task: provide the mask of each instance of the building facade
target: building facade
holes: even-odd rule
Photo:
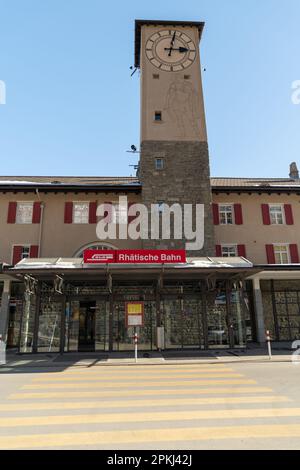
[[[204,23],[143,21],[137,20],[135,30],[135,65],[141,70],[141,147],[138,177],[0,177],[0,258],[2,265],[0,276],[0,333],[6,338],[8,346],[18,348],[21,353],[131,350],[133,330],[125,325],[125,301],[143,301],[145,309],[145,322],[139,333],[141,350],[192,348],[244,348],[250,343],[264,343],[266,329],[270,329],[274,340],[289,343],[300,338],[300,315],[299,210],[300,181],[296,164],[291,165],[289,179],[211,178],[201,77],[199,46]],[[128,198],[128,208],[135,203],[156,206],[158,211],[165,204],[202,204],[204,208],[204,245],[201,250],[189,252],[185,265],[90,267],[83,263],[83,252],[87,249],[168,249],[185,248],[186,239],[178,240],[171,236],[170,240],[99,239],[96,234],[97,208],[100,204],[114,205],[116,226],[133,223],[133,218],[118,206],[120,196]],[[163,328],[165,341],[158,340],[158,328]]]

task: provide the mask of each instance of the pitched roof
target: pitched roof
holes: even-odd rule
[[[260,189],[284,188],[286,189],[291,188],[293,189],[300,188],[300,180],[293,179],[289,178],[235,178],[227,177],[229,178],[216,177],[212,177],[211,180],[211,184],[213,189],[220,188],[250,188],[259,190]]]
[[[83,176],[85,177],[63,176],[0,176],[0,188],[5,191],[16,190],[23,191],[27,189],[33,190],[37,189],[50,191],[79,190],[91,190],[102,191],[100,190],[111,191],[117,190],[124,191],[140,191],[142,185],[138,177],[114,177]],[[237,178],[211,177],[211,184],[213,192],[220,191],[250,191],[258,192],[262,191],[266,192],[279,190],[288,191],[300,191],[300,180],[288,178]]]
[[[135,184],[140,183],[136,177],[107,177],[89,176],[85,177],[61,176],[0,176],[0,185],[13,184],[19,185],[23,185],[30,184],[28,185],[36,184],[67,185],[122,185]]]

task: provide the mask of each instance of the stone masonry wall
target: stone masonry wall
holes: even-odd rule
[[[163,200],[167,204],[171,205],[175,203],[184,204],[205,204],[205,244],[203,249],[199,251],[192,251],[186,254],[193,257],[202,256],[215,256],[214,228],[212,219],[210,178],[208,146],[206,142],[166,141],[147,141],[142,143],[141,148],[140,171],[139,175],[142,185],[142,197],[143,203],[149,206]],[[142,243],[144,248],[179,249],[185,249],[185,240],[172,240],[146,240]],[[158,158],[164,158],[164,169],[156,170],[154,161]]]

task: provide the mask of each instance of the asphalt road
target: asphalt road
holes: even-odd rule
[[[40,368],[16,367],[12,370],[0,367],[0,449],[148,449],[300,449],[300,365],[289,363],[240,363],[236,364],[204,364],[72,367],[66,368]]]

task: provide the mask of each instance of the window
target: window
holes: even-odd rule
[[[187,80],[188,80],[192,77],[189,75],[184,75],[184,79]]]
[[[282,225],[285,223],[284,219],[284,215],[283,206],[281,205],[270,205],[269,207],[271,223],[273,225]]]
[[[128,211],[127,207],[123,205],[119,205],[119,203],[115,203],[117,204],[112,204],[114,208],[112,220],[113,223],[118,224],[127,224],[128,218]]]
[[[233,223],[233,205],[231,204],[227,204],[225,205],[221,205],[219,206],[220,224],[225,225],[232,225]]]
[[[164,160],[161,158],[157,158],[155,161],[155,168],[158,170],[162,170],[164,166]]]
[[[275,261],[276,264],[290,264],[289,247],[289,245],[287,244],[277,244],[279,245],[274,245],[274,249]]]
[[[155,111],[154,121],[155,120],[157,122],[162,121],[162,115],[161,111]]]
[[[83,202],[78,202],[73,204],[73,223],[76,224],[88,224],[89,220],[89,203]]]
[[[30,246],[23,246],[22,248],[21,259],[25,259],[30,258]]]
[[[32,223],[33,211],[33,203],[31,202],[18,202],[17,204],[16,219],[16,223],[19,224],[30,224]]]
[[[222,245],[222,257],[234,257],[238,256],[237,249],[237,245]]]
[[[159,74],[153,74],[153,79],[159,79]]]

